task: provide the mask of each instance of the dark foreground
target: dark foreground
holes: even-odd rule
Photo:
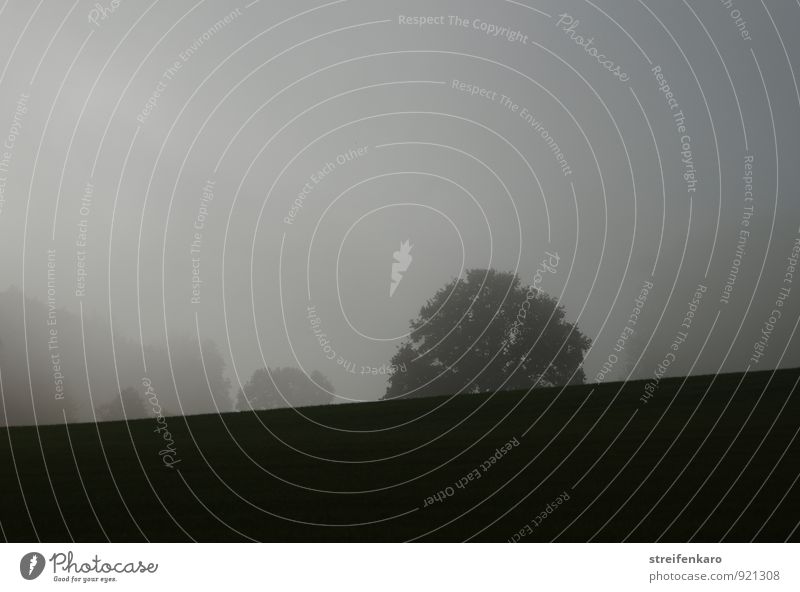
[[[176,450],[174,469],[165,466],[159,453],[164,447],[155,421],[0,429],[0,534],[8,541],[125,541],[358,540],[685,541],[798,541],[800,452],[800,396],[794,392],[800,371],[663,380],[650,402],[641,404],[642,382],[536,391],[525,398],[520,393],[386,402],[305,409],[307,420],[291,410],[167,419]]]

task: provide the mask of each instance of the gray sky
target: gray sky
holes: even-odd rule
[[[591,379],[614,352],[644,282],[654,283],[640,318],[606,380],[651,375],[670,350],[698,284],[707,289],[669,373],[703,373],[798,365],[800,350],[787,344],[798,317],[800,288],[783,280],[800,221],[798,195],[798,95],[792,67],[799,53],[796,11],[785,3],[716,2],[556,1],[294,2],[123,2],[104,14],[91,3],[9,1],[0,18],[0,134],[13,134],[0,204],[0,290],[13,285],[47,302],[47,249],[56,249],[56,306],[112,321],[116,335],[155,344],[197,333],[216,342],[236,388],[259,366],[299,366],[324,373],[344,398],[373,401],[384,393],[385,377],[360,374],[388,362],[422,304],[465,267],[515,270],[529,283],[547,250],[559,254],[559,268],[541,284],[595,342],[584,364]],[[312,330],[306,307],[313,305],[332,347],[356,372],[327,359]],[[389,295],[393,254],[408,239],[413,260],[393,296]],[[773,309],[781,311],[757,362],[750,360]],[[722,302],[742,231],[748,231],[728,302]],[[678,107],[671,107],[652,69],[659,67]],[[752,157],[752,201],[746,200],[745,159]],[[407,23],[409,16],[440,17],[423,26]],[[85,269],[85,293],[76,296],[79,269]],[[784,306],[775,307],[782,287],[791,289]],[[193,271],[202,282],[193,303]],[[109,340],[108,333],[87,336],[87,340]],[[685,131],[677,130],[678,113],[685,117]],[[190,411],[192,393],[180,393]],[[741,32],[731,10],[741,11]],[[91,203],[82,202],[91,182]]]

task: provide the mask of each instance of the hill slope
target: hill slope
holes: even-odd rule
[[[616,383],[493,395],[472,395],[263,412],[166,418],[175,453],[164,462],[163,427],[154,420],[2,429],[0,433],[0,525],[6,540],[92,541],[255,540],[420,540],[636,541],[799,540],[800,503],[798,493],[800,404],[795,392],[800,370],[662,380],[650,401],[643,404],[644,382]]]

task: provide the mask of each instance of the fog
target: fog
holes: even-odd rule
[[[472,267],[513,271],[530,284],[546,252],[559,254],[558,268],[541,283],[593,343],[583,363],[588,382],[652,378],[666,359],[665,376],[798,366],[800,350],[793,342],[800,303],[794,288],[800,206],[797,194],[800,96],[792,67],[800,51],[795,30],[782,17],[792,6],[710,3],[505,1],[311,2],[35,3],[11,0],[0,9],[0,230],[0,374],[6,423],[91,421],[127,387],[144,395],[152,383],[165,414],[233,411],[236,394],[259,368],[294,367],[323,374],[335,390],[334,403],[380,400],[386,389],[385,366],[406,337],[411,319],[437,290]],[[412,258],[397,281],[392,267],[407,240]],[[316,326],[323,327],[329,349],[321,347]]]

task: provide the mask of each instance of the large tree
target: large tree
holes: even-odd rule
[[[421,309],[418,317],[411,321],[409,339],[402,344],[392,359],[395,371],[389,379],[385,399],[469,392],[528,389],[532,387],[584,383],[585,377],[581,364],[591,342],[574,324],[567,321],[563,307],[536,286],[523,286],[517,274],[487,269],[471,269],[439,290]]]
[[[261,368],[256,370],[251,378],[237,394],[236,406],[239,411],[252,410],[331,404],[334,398],[333,394],[334,388],[328,379],[317,370],[308,375],[300,369],[293,367],[281,367],[272,369]]]

